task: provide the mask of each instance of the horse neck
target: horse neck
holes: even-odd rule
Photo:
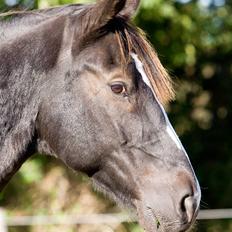
[[[63,49],[62,46],[64,38],[64,33],[67,29],[67,18],[64,16],[53,17],[40,24],[23,34],[15,34],[15,39],[1,43],[0,48],[0,190],[26,159],[35,152],[36,143],[35,128],[35,123],[41,98],[42,89],[56,67]]]
[[[72,4],[74,5],[70,5],[64,6],[51,8],[39,10],[22,12],[18,12],[11,14],[5,16],[12,17],[14,17],[12,19],[8,20],[1,20],[4,16],[4,14],[0,15],[0,38],[1,44],[4,42],[8,42],[13,39],[15,39],[15,35],[22,35],[31,31],[32,27],[38,26],[38,25],[43,23],[48,20],[54,18],[61,16],[65,16],[73,14],[79,14],[80,12],[88,7],[88,5]]]

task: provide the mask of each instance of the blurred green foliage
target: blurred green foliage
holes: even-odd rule
[[[168,108],[171,119],[187,150],[202,187],[202,208],[232,208],[232,137],[231,133],[232,127],[232,0],[142,0],[141,8],[135,19],[136,24],[145,30],[150,40],[156,49],[164,66],[168,69],[176,84],[177,98]],[[17,191],[24,195],[22,188],[25,189],[39,181],[52,166],[51,162],[48,162],[49,158],[40,157],[29,161],[19,172],[4,193],[0,195],[0,200],[2,204],[7,206],[12,199],[13,191],[17,196]],[[13,9],[23,9],[42,8],[50,6],[77,2],[74,0],[0,0],[0,10],[5,11]],[[197,231],[232,231],[231,221],[200,222]],[[129,231],[140,231],[136,225],[132,224],[127,227]]]

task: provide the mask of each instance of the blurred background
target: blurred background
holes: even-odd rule
[[[134,20],[135,24],[142,28],[146,33],[156,49],[163,64],[168,70],[176,84],[176,101],[172,102],[168,107],[169,116],[189,155],[202,188],[201,209],[232,208],[232,62],[232,0],[142,0],[140,10]],[[8,215],[84,214],[89,213],[112,213],[121,211],[113,203],[108,201],[92,190],[89,179],[84,175],[74,173],[57,160],[52,158],[36,155],[26,162],[0,195],[0,206],[5,208]],[[55,231],[74,232],[106,232],[110,231],[123,232],[138,232],[142,231],[136,223],[124,223],[113,228],[105,225],[57,226],[9,227],[9,232],[51,232]],[[79,2],[75,0],[0,0],[0,11],[34,9]],[[227,232],[232,231],[232,220],[198,221],[193,231],[205,232]]]

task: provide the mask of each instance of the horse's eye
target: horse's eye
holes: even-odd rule
[[[112,84],[111,87],[112,92],[114,92],[116,94],[120,94],[125,92],[126,91],[124,85],[121,83],[114,83],[116,84]]]

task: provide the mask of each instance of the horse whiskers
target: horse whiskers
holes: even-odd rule
[[[200,202],[200,206],[206,209],[210,208],[209,207],[209,204],[205,202],[202,200]]]
[[[167,226],[171,226],[169,227],[173,226],[177,226],[176,225],[180,226],[184,224],[185,223],[182,223],[178,220],[174,220],[176,221],[172,221],[164,224]]]

